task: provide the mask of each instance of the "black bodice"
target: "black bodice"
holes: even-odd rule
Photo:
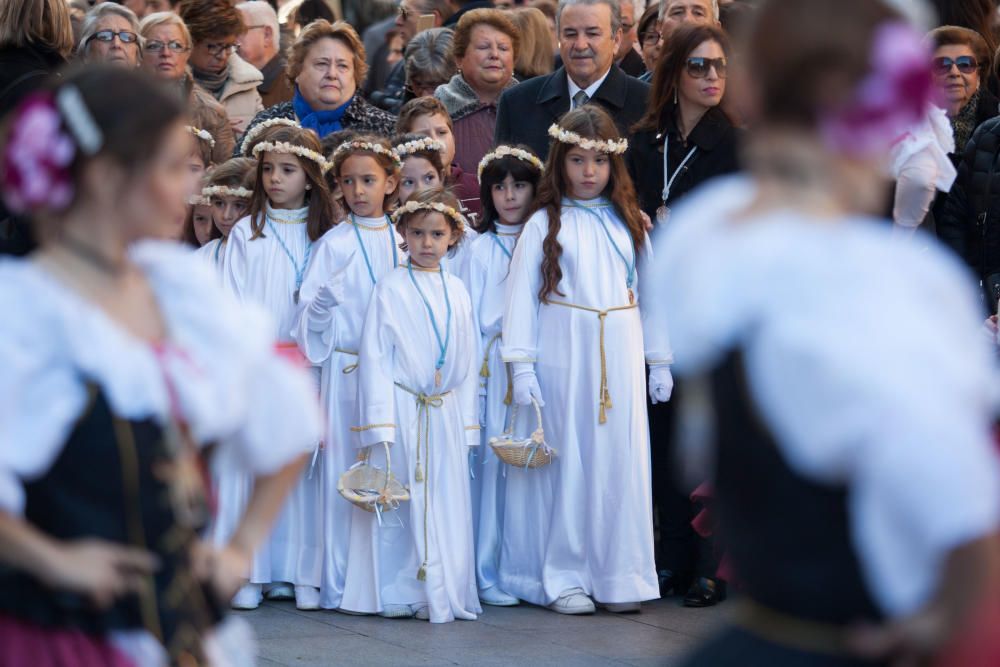
[[[152,420],[130,421],[115,417],[103,393],[91,385],[89,403],[50,469],[41,478],[25,483],[25,519],[46,534],[61,540],[96,538],[154,551],[161,563],[147,595],[124,597],[107,610],[97,611],[83,596],[52,591],[25,573],[0,569],[0,611],[43,627],[75,627],[87,633],[101,635],[113,630],[145,629],[161,640],[175,662],[183,655],[200,657],[200,639],[221,617],[223,606],[189,572],[189,554],[198,529],[179,520],[171,499],[171,465],[177,459],[165,440],[165,429]]]

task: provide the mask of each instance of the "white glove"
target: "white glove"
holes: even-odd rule
[[[650,367],[648,386],[649,394],[652,404],[669,402],[674,384],[669,364]]]
[[[345,299],[345,292],[342,274],[338,273],[333,276],[330,280],[320,286],[314,299],[314,302],[319,310],[325,311],[329,310],[341,304]]]
[[[528,363],[515,363],[513,366],[513,399],[516,404],[521,405],[530,405],[533,399],[537,402],[540,407],[545,405],[538,382],[537,377],[532,364]]]

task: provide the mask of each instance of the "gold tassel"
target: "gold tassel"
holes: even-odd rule
[[[511,364],[507,363],[505,365],[507,377],[507,391],[504,400],[504,404],[508,406],[512,405],[513,399],[512,394],[513,384]]]
[[[488,364],[488,358],[484,358],[481,368],[480,372],[480,376],[484,378],[489,378],[490,374]]]
[[[417,580],[422,582],[426,580],[426,561],[418,568],[417,576]]]
[[[418,462],[416,466],[415,473],[414,477],[416,482],[420,483],[424,481],[424,478],[421,464]]]

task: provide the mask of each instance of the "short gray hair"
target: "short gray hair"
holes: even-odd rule
[[[246,19],[253,19],[245,21],[248,29],[251,23],[271,27],[275,45],[280,52],[280,26],[277,14],[268,2],[261,0],[251,0],[238,3],[235,8],[242,12]]]
[[[710,0],[711,10],[714,18],[717,23],[720,19],[720,9],[719,0]],[[659,0],[659,9],[658,14],[661,21],[665,15],[667,6],[670,0]]]
[[[87,13],[82,24],[80,38],[77,48],[77,55],[86,56],[89,46],[89,40],[98,30],[98,25],[102,19],[110,15],[115,15],[126,19],[131,25],[131,29],[138,37],[136,47],[141,59],[142,43],[139,28],[139,20],[133,11],[126,7],[112,2],[104,2],[94,6]]]
[[[457,71],[457,64],[452,52],[454,33],[450,28],[434,28],[422,32],[415,35],[406,46],[404,52],[404,69],[408,83],[414,75],[421,74],[432,80],[448,82]]]
[[[611,10],[611,30],[612,34],[617,33],[621,26],[621,10],[619,0],[559,0],[556,16],[556,20],[557,32],[560,27],[561,15],[566,7],[580,5],[591,6],[601,4],[607,5]]]
[[[189,30],[184,22],[176,13],[167,11],[150,14],[143,18],[139,25],[139,32],[144,43],[148,36],[153,29],[162,25],[172,25],[177,27],[181,33],[186,47],[192,47],[192,41]]]

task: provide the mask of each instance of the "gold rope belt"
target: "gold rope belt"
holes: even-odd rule
[[[608,385],[605,339],[605,324],[606,318],[609,313],[629,310],[637,308],[639,304],[632,304],[610,308],[603,310],[566,302],[549,300],[543,303],[550,305],[557,305],[593,313],[598,316],[600,325],[599,348],[600,357],[601,375],[599,394],[599,423],[603,424],[607,422],[606,411],[613,407]]]
[[[491,377],[488,364],[490,353],[496,343],[501,340],[502,333],[497,333],[489,342],[486,347],[480,373],[480,377],[487,378]],[[507,388],[504,400],[504,404],[508,406],[512,405],[512,370],[509,363],[504,363],[507,377]]]
[[[846,639],[846,629],[838,625],[805,619],[784,613],[759,604],[749,598],[738,601],[733,620],[735,624],[765,640],[783,646],[808,652],[842,656],[848,654]]]
[[[337,352],[355,357],[357,358],[359,356],[358,352],[354,351],[350,351],[345,349],[339,348],[335,348],[334,352]],[[343,374],[349,374],[355,371],[358,367],[358,363],[356,362],[345,367],[342,371]]]
[[[417,574],[417,581],[426,581],[426,570],[428,562],[428,512],[430,501],[430,483],[429,472],[430,408],[442,408],[445,398],[451,391],[438,395],[429,395],[422,392],[418,392],[398,382],[394,382],[396,386],[415,397],[418,409],[417,420],[417,434],[416,463],[414,477],[414,481],[418,483],[425,483],[423,523],[424,557]],[[424,449],[424,460],[427,466],[426,476],[421,468],[421,444]]]

